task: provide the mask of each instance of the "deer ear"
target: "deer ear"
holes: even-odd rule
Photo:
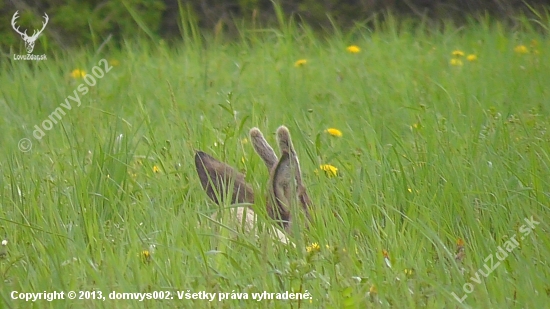
[[[261,157],[270,172],[277,163],[278,158],[273,149],[266,140],[261,132],[258,128],[255,127],[250,130],[249,134],[251,139],[252,144],[257,154]]]
[[[278,163],[273,171],[271,180],[272,200],[274,207],[268,208],[268,212],[273,219],[282,221],[283,228],[289,230],[292,219],[291,207],[301,207],[305,214],[306,218],[310,219],[309,208],[313,205],[302,182],[301,177],[299,163],[297,157],[285,149]]]
[[[284,126],[280,126],[277,130],[277,138],[281,152],[287,152],[289,155],[293,165],[294,173],[296,177],[296,181],[298,182],[298,186],[302,186],[302,181],[301,170],[298,158],[294,149],[288,128]]]
[[[209,197],[217,204],[223,204],[224,200],[231,197],[231,204],[240,203],[248,203],[252,204],[254,201],[254,195],[252,187],[245,182],[244,175],[236,170],[232,167],[224,163],[217,160],[211,156],[201,151],[197,151],[195,155],[195,166],[203,188]]]
[[[287,152],[291,154],[295,153],[294,152],[289,130],[286,126],[280,126],[277,130],[277,138],[279,145],[280,151],[283,152]]]
[[[275,208],[271,211],[273,219],[282,221],[283,226],[287,226],[290,219],[290,205],[294,195],[295,197],[296,184],[294,175],[291,164],[291,158],[288,152],[284,151],[279,161],[273,170],[271,182],[272,197]]]

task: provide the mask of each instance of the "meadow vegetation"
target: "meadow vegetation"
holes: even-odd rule
[[[84,49],[48,54],[48,60],[39,62],[9,61],[1,62],[0,141],[0,236],[7,241],[0,253],[1,296],[7,308],[29,308],[31,303],[11,299],[12,291],[27,292],[60,291],[101,291],[107,300],[78,300],[36,301],[34,308],[234,307],[291,308],[543,308],[550,302],[550,236],[549,229],[550,181],[549,105],[550,47],[546,31],[535,31],[527,19],[520,29],[508,29],[490,20],[473,21],[463,27],[447,25],[439,29],[390,19],[371,28],[360,25],[351,30],[328,29],[321,34],[287,20],[277,29],[242,29],[240,38],[229,42],[218,37],[201,37],[194,27],[187,28],[183,43],[173,46],[148,39],[126,40],[120,48]],[[248,140],[248,129],[258,126],[274,144],[276,127],[283,124],[289,127],[313,204],[311,228],[291,234],[296,248],[272,240],[262,228],[256,235],[232,232],[233,228],[208,219],[218,209],[203,192],[194,167],[194,151],[200,149],[241,170],[261,197],[269,174]],[[309,292],[311,300],[178,300],[177,291],[220,293]],[[172,291],[173,300],[108,300],[110,292]],[[85,95],[77,90],[101,59],[106,59],[110,68]],[[51,114],[76,92],[81,106],[69,99],[60,117]],[[267,221],[261,202],[253,208]],[[496,255],[503,248],[509,251],[501,262]],[[37,126],[45,132],[39,139],[33,134]],[[526,233],[526,219],[536,221]],[[45,120],[52,121],[51,129],[43,129]],[[32,147],[19,143],[27,137]]]

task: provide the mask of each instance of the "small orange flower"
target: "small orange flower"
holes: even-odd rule
[[[455,260],[459,262],[460,262],[464,259],[465,253],[465,243],[463,239],[462,238],[458,238],[456,242],[457,246],[455,257]]]
[[[389,254],[387,250],[383,249],[382,253],[384,257],[384,260],[386,264],[389,268],[393,268],[392,267],[390,260]]]

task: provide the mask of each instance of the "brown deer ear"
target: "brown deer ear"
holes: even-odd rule
[[[245,182],[244,175],[236,170],[232,167],[224,163],[217,160],[211,156],[201,151],[197,151],[195,155],[195,166],[203,188],[211,199],[218,204],[223,204],[227,198],[231,197],[231,204],[240,203],[254,203],[254,195],[252,187]]]
[[[292,173],[291,159],[288,152],[284,151],[280,159],[272,172],[271,185],[270,191],[273,205],[271,209],[268,210],[271,217],[275,220],[280,221],[285,228],[287,227],[290,220],[290,211],[291,203],[296,191],[296,183]]]
[[[258,155],[262,158],[262,159],[270,172],[278,162],[278,158],[273,149],[265,139],[261,132],[258,128],[254,127],[249,132],[250,137],[253,147]]]
[[[285,148],[278,163],[274,169],[271,180],[272,200],[272,204],[269,204],[268,212],[274,220],[282,221],[282,226],[288,231],[293,220],[292,218],[291,207],[301,207],[305,214],[306,218],[310,219],[309,208],[313,205],[302,182],[300,172],[299,163],[296,156],[286,151]]]

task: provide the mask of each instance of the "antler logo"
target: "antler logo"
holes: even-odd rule
[[[20,31],[18,25],[16,28],[16,19],[19,18],[18,13],[18,11],[16,11],[13,16],[11,23],[14,30],[19,34],[20,34],[23,39],[24,40],[26,49],[28,54],[32,53],[32,52],[34,48],[35,42],[43,31],[47,24],[49,20],[49,16],[45,13],[43,25],[41,29],[39,31],[35,30],[33,31],[33,35],[29,37],[26,33],[27,29],[23,32]]]

